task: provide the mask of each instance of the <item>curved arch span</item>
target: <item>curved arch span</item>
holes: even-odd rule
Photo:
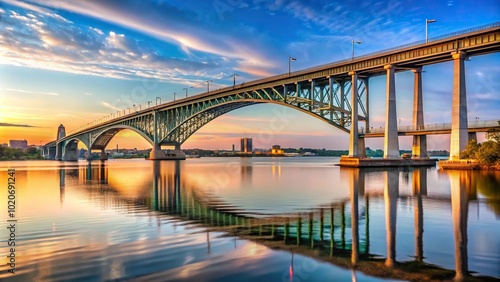
[[[122,130],[127,129],[132,131],[138,134],[151,144],[151,146],[154,146],[154,142],[147,134],[140,130],[131,126],[117,124],[119,125],[114,125],[99,133],[93,141],[92,140],[91,149],[99,149],[104,150],[115,135]]]
[[[199,112],[178,125],[163,139],[161,143],[168,144],[182,144],[193,134],[202,127],[218,117],[234,110],[252,105],[266,103],[270,103],[287,107],[300,111],[328,123],[341,130],[349,134],[349,130],[337,124],[332,121],[307,110],[285,103],[279,101],[255,99],[242,99],[219,104],[205,109]]]

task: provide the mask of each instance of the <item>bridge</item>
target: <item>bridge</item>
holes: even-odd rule
[[[90,151],[101,150],[101,159],[106,159],[105,148],[113,137],[122,130],[128,129],[137,133],[150,143],[152,148],[149,158],[153,160],[186,158],[180,147],[192,134],[212,120],[233,110],[261,103],[273,103],[293,108],[326,122],[350,135],[349,148],[349,158],[357,158],[364,157],[364,137],[377,137],[379,133],[370,134],[369,87],[369,78],[386,74],[386,106],[384,136],[384,159],[399,159],[399,147],[396,105],[395,72],[412,71],[414,76],[413,128],[425,128],[423,115],[422,68],[429,65],[453,60],[454,70],[451,107],[452,111],[452,120],[450,128],[446,133],[451,133],[450,159],[459,159],[469,139],[468,130],[464,61],[471,57],[500,51],[500,22],[498,22],[431,39],[427,42],[420,42],[311,68],[257,80],[157,105],[142,107],[137,111],[123,111],[85,125],[67,135],[63,126],[58,127],[57,140],[46,145],[43,154],[48,158],[54,158],[58,160],[77,160],[77,143],[82,142]],[[427,149],[425,134],[413,134],[413,157],[418,158],[425,158]],[[162,150],[162,146],[174,146],[173,150],[166,152]],[[365,133],[360,133],[360,123],[364,124]]]

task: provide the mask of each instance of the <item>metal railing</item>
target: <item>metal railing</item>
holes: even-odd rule
[[[420,127],[412,126],[414,125],[406,126],[398,126],[398,132],[411,132],[428,131],[432,131],[451,130],[451,123],[438,123],[436,124],[426,124]],[[500,127],[498,120],[487,120],[481,121],[477,120],[468,122],[468,128],[489,128]],[[365,132],[365,129],[360,129],[359,132],[361,134],[369,133],[378,134],[385,132],[385,127],[380,127],[376,128],[371,126],[369,132]]]

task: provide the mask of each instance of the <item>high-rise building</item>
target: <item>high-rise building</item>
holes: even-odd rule
[[[245,138],[241,138],[241,152],[246,153],[252,153],[253,149],[252,142],[252,138],[243,137]]]
[[[23,150],[27,148],[28,147],[27,142],[27,140],[9,140],[9,147],[12,148],[23,149]]]

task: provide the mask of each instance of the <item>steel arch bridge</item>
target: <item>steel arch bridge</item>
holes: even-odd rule
[[[90,150],[104,150],[113,137],[119,132],[126,129],[136,132],[153,146],[153,151],[160,150],[161,145],[175,146],[178,150],[173,152],[179,153],[181,145],[193,134],[199,129],[219,116],[240,108],[263,103],[272,103],[293,108],[324,121],[348,133],[351,123],[351,107],[348,97],[353,85],[352,81],[347,79],[324,78],[315,80],[290,84],[261,87],[239,85],[230,91],[225,92],[218,95],[199,95],[167,103],[131,113],[84,129],[64,137],[56,141],[56,159],[67,160],[73,160],[77,158],[76,153],[77,142],[81,142]],[[365,120],[367,116],[367,110],[363,101],[367,100],[368,86],[367,79],[358,79],[357,84],[358,106],[360,110],[359,120]]]
[[[144,109],[94,122],[76,130],[68,136],[59,129],[57,140],[45,145],[44,155],[60,160],[76,160],[77,143],[82,142],[89,150],[101,150],[101,158],[105,158],[105,148],[113,137],[121,130],[128,129],[136,132],[152,144],[151,159],[185,158],[179,147],[196,131],[215,118],[236,109],[261,103],[273,103],[293,108],[316,117],[349,134],[349,158],[363,157],[364,137],[369,137],[369,77],[386,75],[386,127],[384,133],[384,149],[386,158],[399,158],[398,132],[396,106],[395,73],[401,71],[414,71],[414,84],[413,127],[418,128],[425,128],[423,118],[422,67],[448,61],[453,61],[454,69],[452,96],[453,100],[451,105],[462,105],[454,108],[451,133],[454,137],[450,145],[453,158],[459,158],[459,152],[463,150],[468,140],[467,131],[467,116],[464,61],[474,56],[500,52],[500,22],[477,27],[431,39],[427,42],[418,42],[366,55],[281,75],[274,76],[201,94]],[[426,157],[426,142],[425,135],[414,137],[412,150],[416,156]],[[161,145],[175,146],[171,156],[166,154],[161,150]],[[366,131],[358,132],[359,121],[364,122]]]

